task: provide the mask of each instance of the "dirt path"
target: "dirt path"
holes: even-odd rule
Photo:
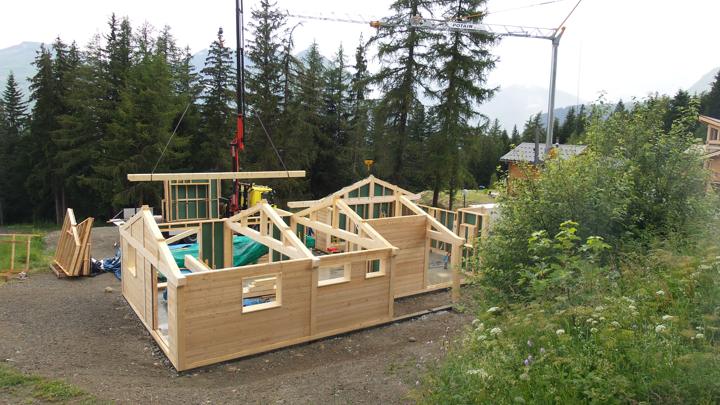
[[[120,294],[120,283],[110,273],[91,278],[57,280],[49,271],[32,273],[28,280],[10,282],[0,288],[0,361],[6,361],[23,371],[65,380],[103,399],[125,403],[295,403],[410,403],[407,396],[427,367],[443,355],[448,343],[470,321],[468,316],[446,311],[424,316],[418,319],[397,323],[177,374],[155,345]],[[420,299],[432,303],[446,301],[446,292],[402,302],[403,309],[414,307]],[[103,292],[108,285],[115,290],[111,293]]]

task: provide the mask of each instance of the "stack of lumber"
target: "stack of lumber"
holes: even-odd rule
[[[90,217],[78,224],[76,222],[73,210],[68,208],[59,237],[56,252],[52,263],[50,267],[59,278],[66,277],[89,276],[91,271],[90,264],[90,236],[94,219]]]

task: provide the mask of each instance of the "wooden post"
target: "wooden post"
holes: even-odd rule
[[[11,240],[11,251],[10,266],[10,270],[11,274],[14,269],[15,249],[16,236],[17,235],[13,234]]]
[[[451,259],[452,279],[452,302],[455,303],[459,302],[460,297],[461,275],[460,262],[461,264],[461,245],[456,243],[452,247]]]
[[[26,236],[26,258],[25,271],[29,271],[30,260],[31,240],[31,236]]]

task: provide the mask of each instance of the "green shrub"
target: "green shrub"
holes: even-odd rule
[[[583,245],[573,237],[566,247],[550,247],[544,261],[536,263],[535,273],[564,262],[575,268],[570,277],[553,278],[560,268],[550,271],[544,296],[537,295],[528,303],[495,302],[491,304],[483,303],[468,331],[442,364],[424,380],[423,388],[416,393],[420,402],[451,404],[489,403],[714,403],[720,401],[720,274],[720,257],[716,258],[717,250],[704,253],[708,260],[702,261],[692,256],[679,255],[668,250],[656,249],[641,259],[635,257],[618,265],[623,278],[599,263],[597,255],[582,248],[595,243],[586,241]],[[555,244],[569,238],[560,234],[551,240],[541,237],[540,245]]]
[[[571,159],[550,159],[545,162],[541,175],[513,181],[512,191],[499,198],[501,217],[493,227],[490,236],[477,250],[481,257],[476,272],[481,274],[482,282],[499,293],[519,298],[528,297],[527,284],[523,283],[523,270],[534,261],[527,238],[535,231],[554,232],[564,221],[573,220],[582,225],[577,237],[584,239],[592,235],[598,236],[613,247],[614,253],[644,248],[649,242],[658,238],[673,238],[677,241],[684,241],[712,216],[716,198],[707,192],[707,175],[694,144],[695,140],[691,128],[697,117],[695,105],[685,110],[669,131],[664,131],[662,118],[668,108],[664,99],[651,99],[635,105],[631,112],[619,112],[608,116],[602,111],[595,111],[586,138],[590,145],[584,154]]]

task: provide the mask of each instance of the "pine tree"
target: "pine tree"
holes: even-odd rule
[[[232,137],[235,120],[234,104],[235,70],[233,66],[232,52],[225,44],[222,27],[218,31],[216,40],[211,44],[205,62],[205,66],[201,72],[202,76],[201,83],[203,88],[201,110],[202,123],[200,133],[193,141],[193,149],[194,167],[205,166],[205,170],[214,171],[230,170],[230,156],[229,143]]]
[[[375,124],[384,127],[382,148],[387,150],[387,154],[377,156],[378,166],[384,174],[388,174],[391,181],[402,186],[405,182],[409,119],[412,109],[419,97],[418,91],[426,88],[432,72],[429,66],[430,60],[426,52],[432,40],[438,37],[438,33],[409,26],[411,17],[424,14],[431,14],[434,2],[429,0],[396,0],[390,7],[394,13],[388,20],[390,24],[380,28],[370,42],[378,46],[378,57],[384,64],[372,80],[380,86],[382,95],[378,108],[382,109],[384,121]]]

